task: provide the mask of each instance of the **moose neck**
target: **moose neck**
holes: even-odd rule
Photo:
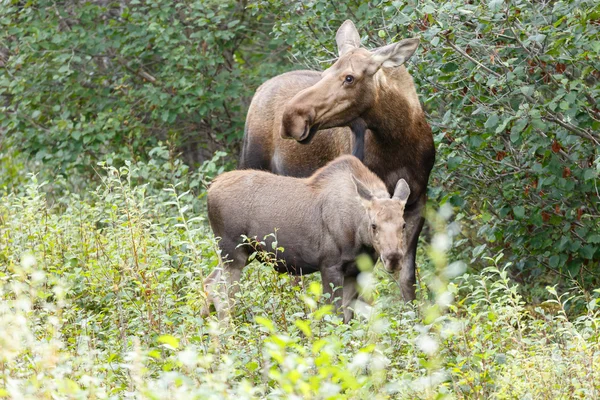
[[[418,99],[412,79],[404,67],[377,72],[382,74],[378,79],[378,86],[375,104],[363,117],[371,133],[365,137],[364,153],[364,163],[385,182],[388,191],[392,193],[398,179],[403,178],[407,180],[411,188],[411,193],[408,204],[412,204],[426,189],[429,175],[435,161],[435,147],[431,130],[426,120]]]
[[[422,111],[412,78],[403,66],[398,68],[382,68],[375,74],[376,88],[375,104],[365,114],[363,118],[380,143],[385,146],[401,146],[405,143],[414,143],[422,140],[423,132],[418,128],[420,120],[425,118]]]

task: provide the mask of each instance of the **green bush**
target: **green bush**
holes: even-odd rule
[[[147,159],[147,152],[160,141],[167,142],[175,157],[181,153],[187,164],[194,165],[210,157],[215,150],[230,146],[234,148],[242,132],[246,104],[258,84],[282,70],[280,41],[269,38],[269,20],[253,14],[251,9],[236,1],[175,2],[164,0],[120,2],[96,1],[58,3],[43,0],[32,2],[9,1],[2,9],[0,37],[2,55],[0,77],[3,110],[0,114],[0,123],[6,135],[18,136],[15,145],[57,172],[94,175],[92,168],[97,161],[112,158],[118,166],[125,159]]]
[[[592,288],[600,278],[594,267],[600,260],[600,196],[597,182],[600,169],[600,113],[597,102],[600,84],[599,9],[595,1],[517,2],[413,2],[383,1],[336,4],[320,0],[299,3],[276,0],[250,2],[143,1],[125,3],[86,2],[60,7],[53,2],[11,2],[4,8],[0,78],[4,102],[0,123],[4,132],[2,153],[10,148],[43,163],[53,174],[60,173],[84,188],[98,159],[119,166],[127,159],[148,159],[147,153],[161,141],[166,144],[172,159],[182,158],[191,167],[210,157],[215,149],[227,149],[230,156],[237,156],[247,102],[258,84],[282,71],[297,68],[325,68],[335,59],[334,32],[346,17],[354,20],[363,36],[363,44],[372,47],[410,36],[421,36],[423,46],[407,66],[415,78],[438,146],[438,160],[431,182],[430,196],[436,203],[449,202],[458,208],[466,236],[462,255],[481,266],[481,256],[503,252],[512,263],[515,277],[534,282],[576,281]],[[2,168],[14,176],[15,168]]]

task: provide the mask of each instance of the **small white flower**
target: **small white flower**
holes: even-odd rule
[[[416,345],[421,351],[429,356],[434,355],[438,351],[439,345],[431,336],[427,335],[420,335],[416,340]]]
[[[436,250],[440,251],[445,252],[449,250],[451,245],[451,240],[449,236],[447,234],[443,233],[437,233],[433,236],[432,243],[432,247]]]
[[[33,255],[28,253],[29,254],[24,254],[21,259],[21,263],[22,267],[26,270],[30,270],[36,264],[36,260],[34,256]]]
[[[445,275],[449,278],[453,278],[461,275],[466,271],[467,267],[466,263],[462,261],[455,261],[447,266],[446,268]]]

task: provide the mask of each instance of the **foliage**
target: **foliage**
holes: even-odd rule
[[[0,203],[0,398],[107,398],[140,397],[160,399],[211,398],[407,398],[500,397],[563,398],[599,396],[600,380],[598,292],[586,295],[587,313],[573,319],[565,311],[565,305],[584,294],[577,291],[560,296],[550,287],[550,300],[533,310],[525,306],[516,286],[511,283],[498,255],[481,275],[464,275],[465,263],[449,262],[446,251],[460,234],[453,224],[445,225],[451,211],[447,207],[429,217],[435,233],[428,255],[433,267],[424,271],[418,305],[402,304],[396,283],[378,269],[360,276],[360,283],[376,302],[356,309],[360,317],[346,326],[322,304],[320,282],[313,276],[294,286],[288,276],[276,274],[270,265],[251,264],[244,275],[238,308],[231,325],[221,326],[211,317],[205,320],[198,316],[203,302],[201,280],[217,263],[213,240],[199,217],[190,218],[197,197],[177,191],[186,181],[164,192],[171,200],[165,203],[151,186],[131,186],[138,167],[134,166],[105,169],[102,185],[85,199],[75,193],[50,206],[34,177],[21,195],[11,194]]]
[[[237,152],[247,101],[261,81],[293,66],[282,55],[288,47],[295,67],[326,68],[335,58],[334,33],[346,17],[356,21],[365,46],[374,47],[409,36],[421,36],[421,49],[409,64],[435,134],[439,157],[431,183],[430,198],[458,206],[467,238],[462,249],[474,264],[481,264],[481,257],[504,251],[519,279],[551,281],[576,279],[581,285],[595,285],[600,277],[593,267],[600,261],[600,197],[597,178],[600,172],[600,112],[598,108],[600,43],[600,7],[592,0],[545,2],[491,2],[375,1],[338,4],[326,1],[292,2],[280,0],[205,2],[146,0],[125,2],[82,2],[59,8],[53,1],[4,3],[0,86],[4,89],[5,111],[0,117],[5,137],[3,146],[36,158],[53,171],[84,187],[97,160],[121,166],[124,159],[144,159],[160,140],[167,145],[172,159],[183,158],[189,166],[207,158],[215,148],[226,148],[233,157]]]
[[[201,2],[152,0],[66,2],[9,0],[0,5],[0,256],[0,398],[356,398],[594,398],[600,396],[600,296],[597,266],[600,258],[598,70],[600,9],[594,1],[433,2],[429,1],[292,2],[279,0]],[[374,301],[356,308],[359,317],[346,326],[325,305],[317,276],[304,277],[297,285],[288,276],[275,274],[267,256],[246,268],[231,325],[198,316],[205,302],[201,279],[217,265],[216,245],[205,220],[204,190],[213,177],[230,167],[240,142],[246,103],[260,82],[293,67],[324,69],[335,59],[334,32],[347,17],[356,23],[368,48],[418,34],[423,45],[407,66],[414,77],[434,131],[439,157],[431,180],[427,232],[431,243],[420,246],[418,302],[404,305],[395,282],[377,267],[367,266],[360,279],[364,297]],[[536,282],[522,286],[513,279]]]
[[[244,2],[205,0],[201,2],[160,0],[111,2],[107,1],[68,2],[64,6],[52,1],[41,0],[33,2],[3,1],[0,36],[0,82],[3,104],[0,122],[5,135],[18,136],[14,144],[59,173],[93,174],[92,168],[98,160],[112,161],[121,166],[124,159],[147,159],[147,152],[160,141],[168,143],[174,157],[182,153],[187,164],[192,165],[205,160],[217,149],[235,145],[242,132],[246,104],[258,84],[282,70],[279,41],[269,38],[268,22],[254,16]]]
[[[280,0],[266,0],[261,3],[265,10],[283,15],[274,30],[292,46],[293,56],[314,68],[326,68],[336,56],[334,32],[346,17],[354,21],[363,37],[363,46],[372,47],[408,37],[421,36],[421,48],[407,66],[415,79],[438,145],[438,159],[431,182],[430,198],[459,207],[464,228],[469,230],[464,248],[474,263],[484,255],[503,251],[514,264],[513,269],[521,278],[548,281],[548,277],[563,281],[575,279],[584,285],[599,281],[600,276],[594,268],[600,261],[600,196],[598,184],[600,171],[600,110],[597,100],[600,94],[600,7],[596,1],[494,1],[484,2],[382,1],[341,4],[319,1],[290,4]]]

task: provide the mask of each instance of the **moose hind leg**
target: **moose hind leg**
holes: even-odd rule
[[[204,281],[203,285],[206,296],[205,304],[201,311],[201,316],[205,318],[210,314],[210,305],[214,304],[217,309],[218,296],[216,299],[215,296],[218,292],[216,287],[220,282],[222,278],[223,269],[220,265],[214,269],[208,277]]]
[[[208,308],[211,303],[214,304],[217,315],[219,320],[224,320],[228,318],[235,299],[235,295],[239,292],[239,282],[242,271],[247,262],[248,255],[244,249],[241,247],[236,249],[232,252],[233,258],[227,261],[220,260],[220,266],[207,277],[205,281],[205,289],[207,293],[207,303],[205,307],[202,311],[204,315],[208,315]]]

